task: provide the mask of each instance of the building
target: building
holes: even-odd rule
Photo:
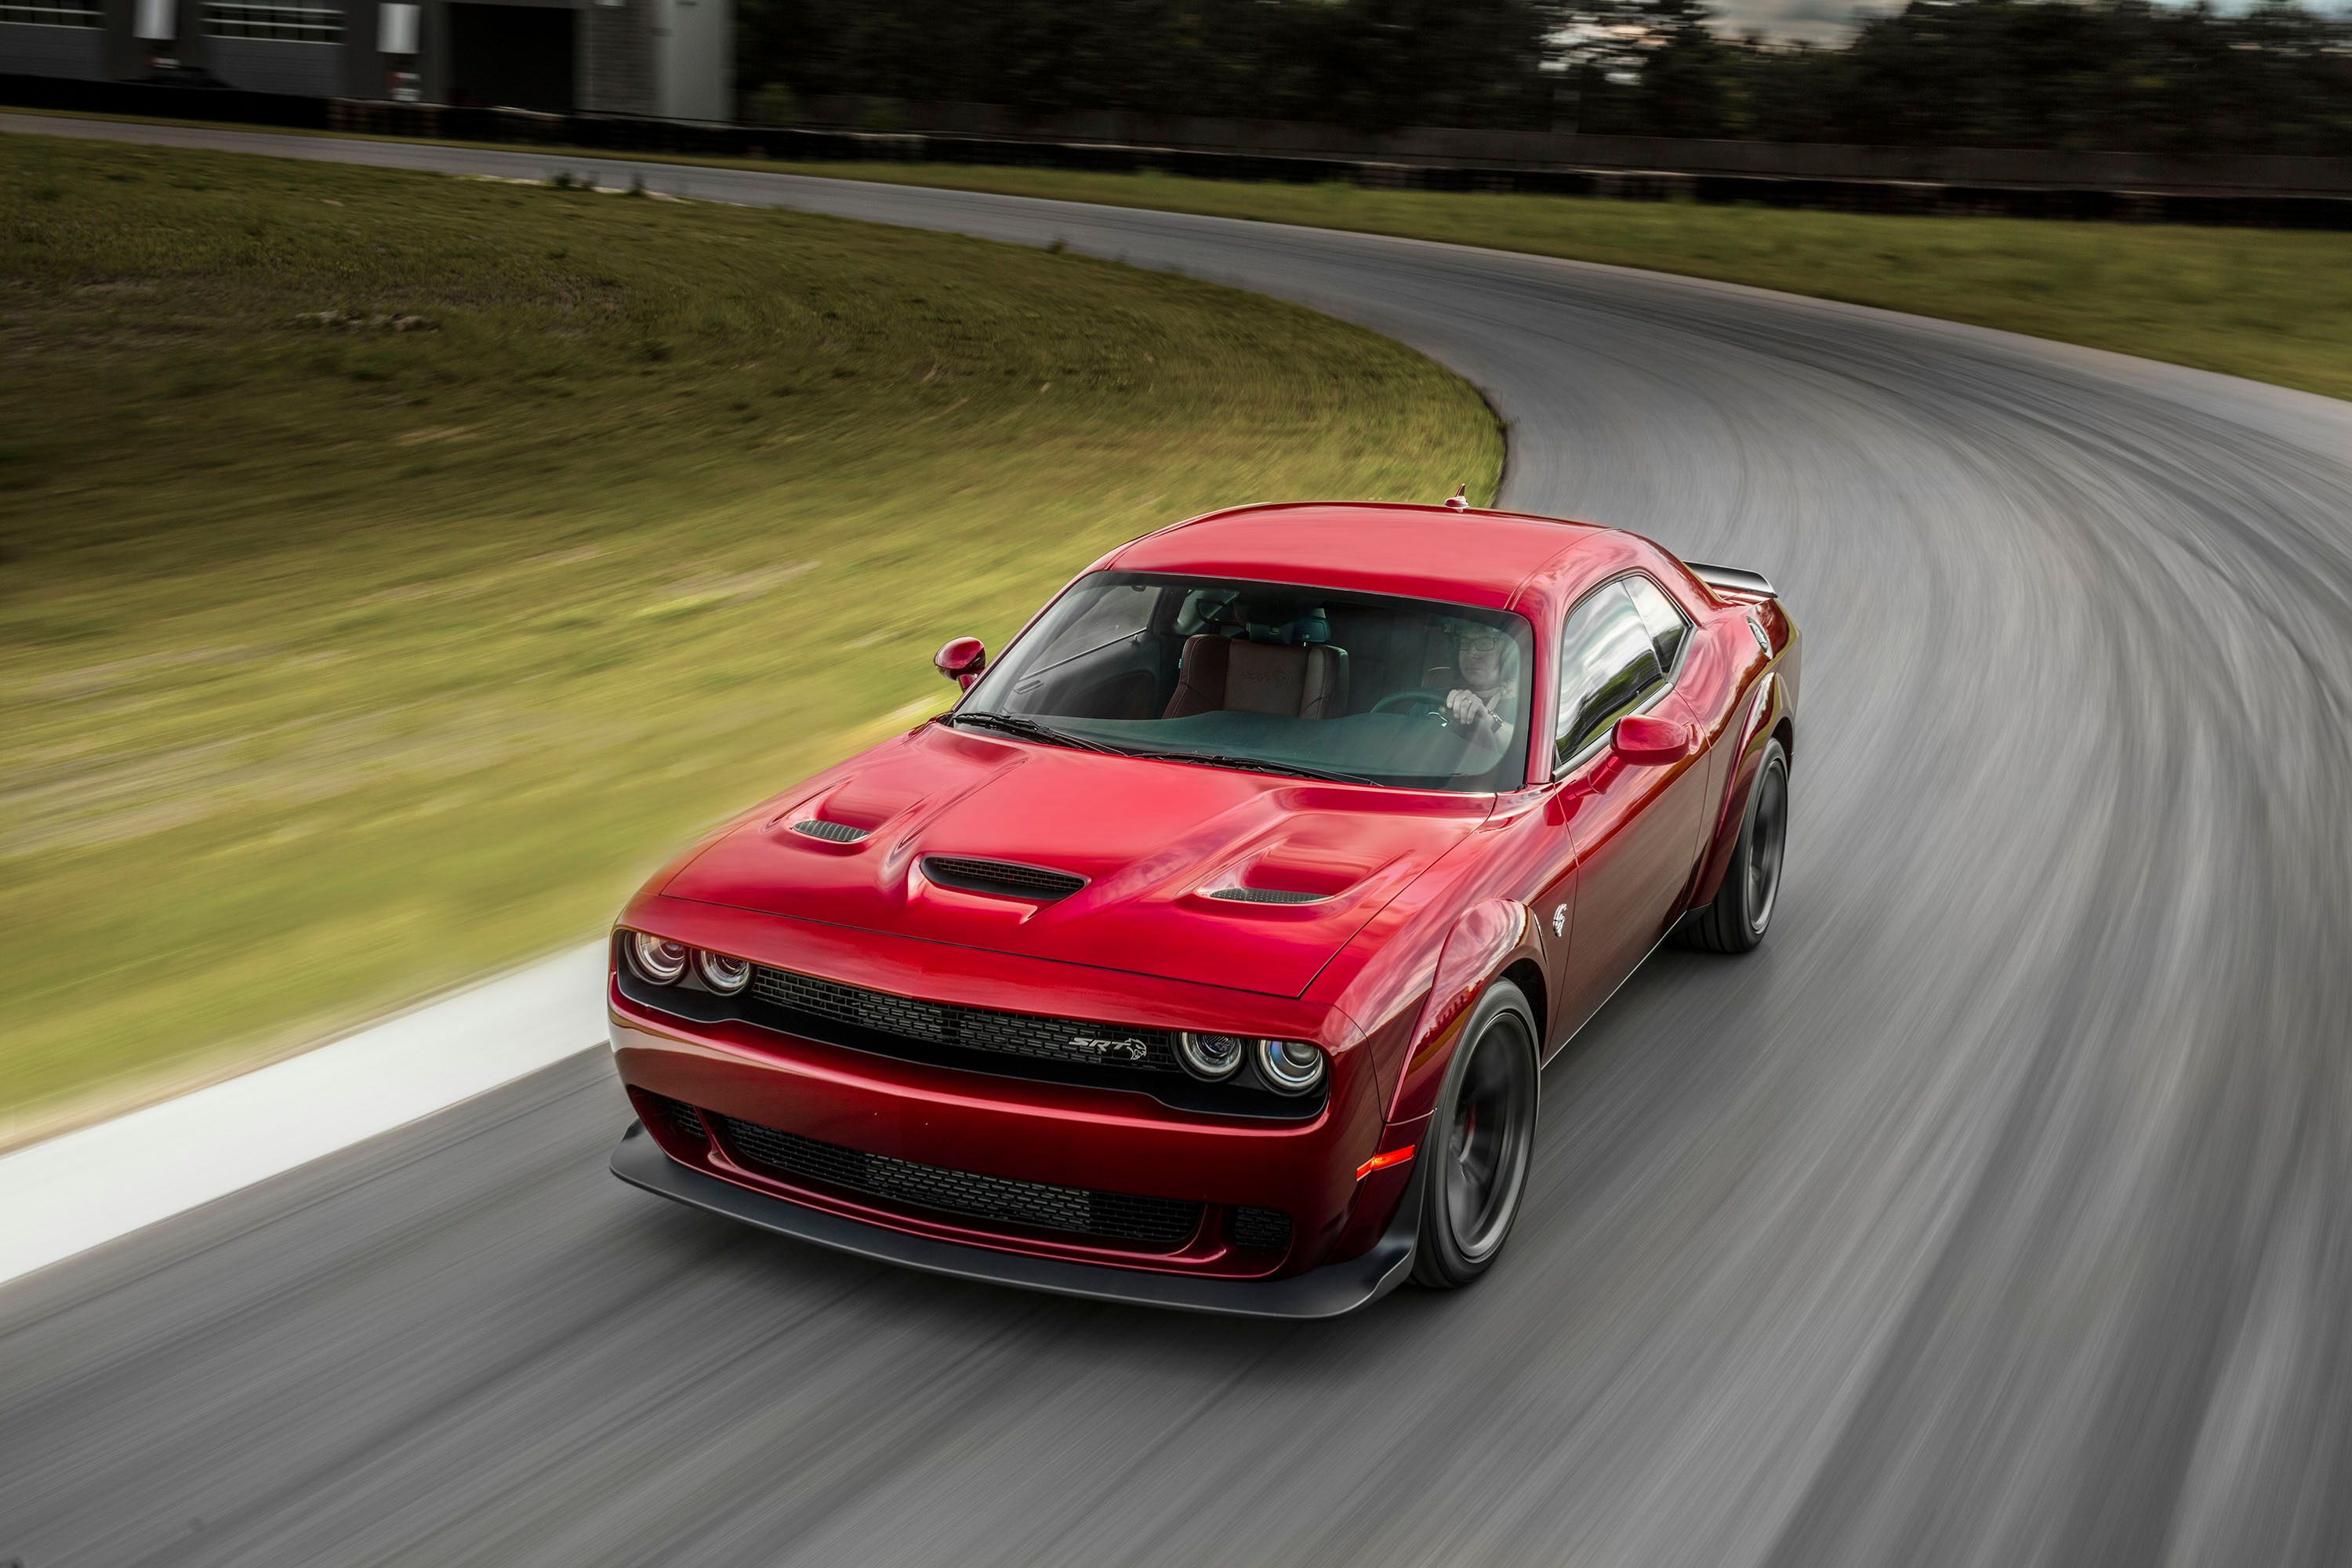
[[[99,81],[196,80],[256,92],[318,98],[387,100],[717,122],[733,120],[731,0],[0,0],[0,74]]]

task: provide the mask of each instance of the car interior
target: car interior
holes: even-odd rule
[[[977,687],[968,707],[1026,716],[1115,746],[1226,754],[1420,787],[1492,788],[1509,754],[1525,751],[1449,721],[1446,694],[1467,684],[1456,668],[1456,637],[1468,633],[1506,635],[1498,659],[1504,691],[1493,700],[1510,737],[1525,734],[1529,632],[1519,616],[1425,602],[1270,585],[1099,573],[1068,591]]]

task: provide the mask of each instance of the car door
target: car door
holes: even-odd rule
[[[1560,647],[1559,705],[1554,731],[1554,813],[1575,846],[1577,870],[1565,952],[1553,947],[1563,1037],[1589,1017],[1654,947],[1678,916],[1696,866],[1706,793],[1704,758],[1697,752],[1664,765],[1633,765],[1610,748],[1616,721],[1637,711],[1690,722],[1675,684],[1695,628],[1654,582],[1638,572],[1615,578],[1588,593],[1566,616]]]

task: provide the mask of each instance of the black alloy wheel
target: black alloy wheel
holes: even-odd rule
[[[1769,927],[1777,897],[1785,847],[1788,793],[1786,763],[1774,741],[1757,782],[1754,809],[1749,824],[1744,869],[1747,885],[1744,916],[1750,935],[1759,942]]]
[[[1412,1278],[1424,1286],[1456,1289],[1482,1276],[1499,1254],[1519,1210],[1528,1179],[1538,1099],[1537,1037],[1532,1011],[1517,984],[1499,980],[1489,986],[1465,1026],[1419,1153],[1423,1212]]]

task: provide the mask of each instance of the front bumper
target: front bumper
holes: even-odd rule
[[[1130,1269],[959,1245],[866,1223],[751,1190],[687,1166],[662,1152],[639,1121],[631,1123],[611,1157],[613,1173],[647,1192],[789,1237],[853,1255],[941,1275],[1092,1300],[1244,1317],[1311,1320],[1339,1316],[1363,1307],[1395,1288],[1410,1271],[1417,1240],[1420,1187],[1418,1161],[1391,1223],[1370,1249],[1351,1258],[1280,1279],[1237,1279]]]
[[[1409,1166],[1355,1174],[1368,1155],[1419,1140],[1421,1126],[1386,1126],[1388,1086],[1351,1021],[1323,1004],[1255,995],[650,897],[632,906],[628,921],[687,942],[824,977],[824,983],[944,1006],[1181,1028],[1242,1027],[1245,1033],[1312,1040],[1334,1053],[1329,1094],[1309,1115],[1278,1119],[1204,1111],[1109,1082],[1049,1081],[910,1055],[827,1022],[806,1031],[772,1018],[690,1017],[625,992],[617,973],[607,982],[614,1066],[653,1145],[688,1173],[737,1191],[721,1213],[747,1205],[793,1212],[793,1235],[823,1216],[826,1234],[891,1233],[890,1256],[904,1237],[965,1259],[946,1271],[1021,1282],[1029,1264],[1054,1265],[1039,1276],[1097,1281],[1078,1293],[1144,1300],[1187,1295],[1166,1281],[1261,1287],[1313,1275],[1375,1249],[1397,1214]],[[1340,1294],[1352,1306],[1370,1297],[1354,1288]]]

